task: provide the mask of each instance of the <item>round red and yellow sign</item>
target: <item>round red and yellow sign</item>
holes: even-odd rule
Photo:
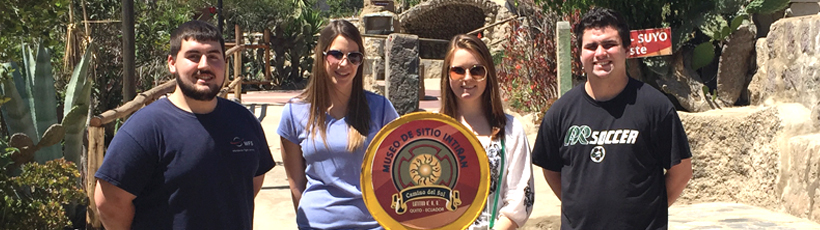
[[[455,120],[443,114],[424,112],[418,112],[405,115],[390,123],[380,130],[368,147],[365,157],[361,177],[362,192],[365,203],[375,220],[388,229],[463,229],[473,223],[483,209],[487,199],[490,178],[487,156],[478,140],[471,131]]]

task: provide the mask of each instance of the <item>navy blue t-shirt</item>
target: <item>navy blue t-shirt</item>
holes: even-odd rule
[[[264,174],[274,167],[274,163],[259,121],[244,107],[236,103],[220,98],[214,111],[207,114],[195,114],[180,109],[172,104],[167,98],[163,98],[138,111],[128,119],[112,140],[101,167],[94,176],[108,182],[136,196],[134,200],[135,212],[132,229],[252,229],[254,202],[253,178]]]

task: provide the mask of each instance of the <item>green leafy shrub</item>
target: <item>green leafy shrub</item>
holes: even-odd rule
[[[500,59],[496,64],[502,96],[512,111],[525,113],[538,112],[540,117],[552,104],[558,98],[556,48],[554,44],[556,15],[552,13],[535,10],[529,15],[526,24],[516,20],[510,22],[507,44],[503,45],[504,49],[502,55],[496,55],[496,59]]]
[[[329,11],[324,12],[322,13],[324,17],[333,18],[348,17],[355,16],[356,13],[362,9],[364,2],[363,0],[332,0],[330,1],[326,1],[327,6],[328,4]]]
[[[0,32],[0,62],[5,62],[13,60],[21,60],[21,50],[19,45],[21,41],[29,43],[38,42],[43,43],[46,47],[59,52],[64,44],[62,44],[65,34],[65,26],[64,22],[67,16],[69,0],[39,0],[35,1],[27,0],[0,0],[0,16]]]
[[[11,162],[10,158],[14,151],[8,148],[3,148],[0,154],[0,178],[0,214],[0,229],[60,229],[72,225],[65,213],[64,207],[69,204],[88,205],[82,189],[78,188],[77,181],[80,175],[74,164],[63,159],[58,159],[47,162],[43,165],[35,163],[24,164],[20,176],[12,177],[5,173]]]
[[[704,21],[704,13],[719,10],[723,10],[731,7],[717,4],[716,2],[727,2],[744,1],[742,0],[669,0],[662,1],[654,0],[536,0],[536,2],[542,4],[543,8],[558,11],[567,14],[577,11],[584,13],[594,6],[604,7],[612,9],[622,14],[633,30],[640,29],[666,27],[671,27],[673,34],[672,39],[674,50],[680,48],[683,44],[694,36],[692,32]]]
[[[317,4],[315,0],[271,0],[249,1],[225,0],[223,6],[223,12],[226,22],[226,27],[223,33],[227,41],[235,40],[234,26],[238,24],[243,33],[251,34],[258,33],[263,33],[266,29],[270,30],[271,73],[273,87],[288,87],[300,82],[305,78],[303,74],[312,68],[312,51],[317,39],[314,35],[318,33],[324,23],[323,14],[313,7]],[[264,80],[264,54],[263,49],[246,49],[242,51],[242,70],[239,74],[247,80]],[[213,2],[204,0],[193,0],[187,3],[195,8],[203,6],[212,6]],[[332,5],[356,5],[346,0],[344,1],[326,1]],[[229,80],[233,75],[233,68],[228,68]],[[250,35],[244,38],[254,43]],[[229,63],[233,63],[233,57],[227,57]],[[257,41],[262,44],[262,37]],[[363,3],[359,0],[359,7]]]

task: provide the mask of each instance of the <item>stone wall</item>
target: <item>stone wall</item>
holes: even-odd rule
[[[776,136],[782,133],[781,122],[775,107],[743,107],[697,113],[679,113],[688,136],[693,155],[692,159],[694,174],[681,199],[690,202],[713,202],[717,201],[745,203],[772,209],[778,207],[777,178],[780,171],[779,151],[775,148]]]
[[[789,139],[787,145],[789,154],[784,155],[783,164],[784,172],[781,178],[782,191],[781,199],[787,212],[794,215],[820,222],[820,187],[820,153],[820,134],[811,134],[793,137]]]
[[[808,107],[815,105],[820,101],[820,15],[787,18],[776,21],[772,26],[768,36],[762,39],[758,39],[756,46],[758,70],[749,85],[750,101],[751,105],[759,105],[770,99],[775,101],[800,103]]]
[[[820,222],[820,190],[820,16],[806,16],[781,19],[772,24],[767,37],[758,39],[755,46],[757,71],[748,86],[750,102],[753,106],[715,110],[699,113],[679,113],[688,135],[693,153],[693,178],[681,198],[684,203],[717,201],[738,202],[786,212],[790,214]]]
[[[763,106],[756,106],[733,108],[697,113],[679,113],[687,133],[693,154],[693,177],[679,200],[683,203],[718,202],[738,202],[780,211],[785,211],[790,214],[820,222],[820,201],[820,187],[820,129],[812,125],[811,111],[801,104],[791,103]]]
[[[820,0],[791,0],[789,7],[786,11],[787,16],[798,16],[815,15],[820,12]]]
[[[421,59],[421,64],[424,68],[424,72],[423,79],[437,79],[441,78],[443,60],[433,59]]]
[[[497,19],[498,13],[501,7],[498,2],[487,0],[430,0],[421,3],[406,11],[401,13],[399,16],[404,33],[419,35],[420,38],[426,38],[448,40],[458,34],[464,34],[492,23]],[[420,46],[420,57],[427,59],[442,59],[447,48],[447,42],[427,41],[421,41]],[[493,36],[494,34],[488,30],[483,36]]]

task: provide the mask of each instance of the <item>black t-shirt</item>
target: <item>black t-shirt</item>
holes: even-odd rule
[[[108,182],[136,196],[134,201],[135,211],[132,229],[252,229],[254,203],[253,178],[264,174],[273,167],[274,163],[259,121],[244,107],[236,103],[220,98],[214,111],[207,114],[195,114],[181,110],[167,99],[163,98],[140,110],[127,120],[111,142],[103,162],[95,177]]]
[[[609,101],[601,102],[595,101],[585,92],[584,85],[580,85],[567,92],[547,111],[540,128],[532,153],[534,164],[551,171],[561,172],[562,198],[562,229],[666,229],[668,224],[667,196],[663,170],[680,163],[681,159],[691,158],[691,154],[687,138],[675,108],[664,94],[648,85],[631,78],[626,87],[619,95]]]

